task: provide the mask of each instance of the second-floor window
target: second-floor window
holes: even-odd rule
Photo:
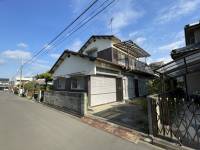
[[[121,53],[118,53],[118,63],[122,65],[125,65],[125,54]]]

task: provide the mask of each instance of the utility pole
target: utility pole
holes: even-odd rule
[[[20,90],[22,87],[22,80],[23,68],[23,58],[21,58],[21,62],[20,71]]]

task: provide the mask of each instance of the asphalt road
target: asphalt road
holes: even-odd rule
[[[145,143],[140,142],[136,144],[129,142],[105,132],[95,128],[89,126],[81,122],[77,119],[67,114],[31,101],[24,98],[21,98],[4,92],[0,92],[0,150],[153,150],[157,148]]]

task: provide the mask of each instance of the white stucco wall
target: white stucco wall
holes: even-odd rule
[[[76,74],[83,73],[85,75],[90,75],[95,74],[96,66],[94,61],[90,61],[88,58],[72,55],[70,57],[66,57],[65,59],[55,71],[53,74],[53,77],[59,76],[64,77],[68,77],[68,75],[72,74]]]
[[[108,39],[96,39],[96,41],[90,43],[84,51],[84,52],[82,53],[87,54],[87,51],[93,49],[97,49],[97,51],[99,51],[112,47],[112,41]]]

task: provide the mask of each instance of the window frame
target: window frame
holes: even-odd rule
[[[66,86],[65,80],[62,79],[64,78],[58,78],[57,81],[57,86],[56,86],[58,90],[65,90]],[[64,82],[63,83],[63,81],[64,81]]]
[[[71,79],[71,83],[70,84],[71,90],[84,90],[85,88],[85,83],[83,82],[85,82],[83,77],[72,77]],[[77,87],[73,87],[73,81],[76,81]],[[82,84],[84,85],[81,85]]]

